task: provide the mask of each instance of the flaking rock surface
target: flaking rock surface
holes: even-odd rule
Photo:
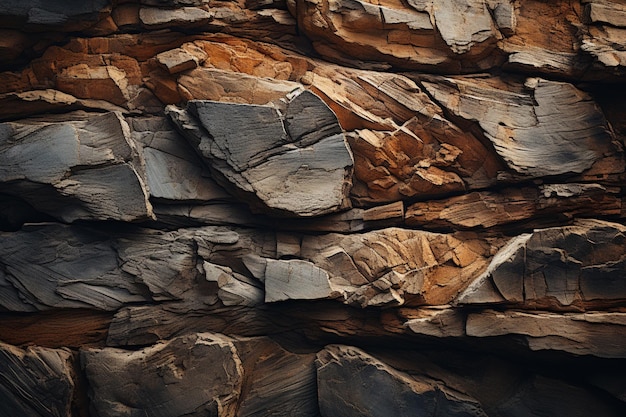
[[[625,174],[626,102],[626,6],[619,0],[356,0],[195,0],[55,1],[27,0],[0,3],[0,417],[22,415],[77,417],[134,416],[486,416],[626,416],[626,241]]]

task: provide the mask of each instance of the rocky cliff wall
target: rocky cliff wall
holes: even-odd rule
[[[285,0],[112,0],[74,1],[2,0],[0,8],[0,416],[591,416],[626,416],[626,232],[624,139],[626,134],[626,2],[619,0]]]

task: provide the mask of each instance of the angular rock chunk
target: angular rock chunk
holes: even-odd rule
[[[308,217],[334,212],[349,207],[347,196],[350,184],[352,161],[343,133],[333,112],[315,94],[305,91],[288,100],[282,112],[272,106],[243,105],[205,101],[189,101],[187,112],[170,108],[169,114],[211,167],[233,191],[237,192],[253,204],[275,211],[293,216]]]
[[[173,74],[195,68],[199,65],[198,58],[181,48],[176,48],[171,50],[166,51],[155,56],[157,62],[161,65],[171,74]]]
[[[191,416],[210,416],[230,417],[235,416],[237,404],[241,391],[243,372],[241,361],[231,340],[223,335],[199,333],[173,339],[136,351],[127,351],[113,348],[89,349],[81,352],[82,363],[89,381],[91,404],[98,416],[135,416],[140,409],[142,414],[166,417]]]
[[[272,302],[288,300],[307,299],[321,299],[337,297],[339,294],[330,281],[328,272],[314,265],[313,263],[302,260],[282,260],[264,259],[265,267],[261,278],[265,284],[265,302]]]
[[[124,70],[112,65],[92,67],[86,64],[79,64],[62,69],[56,77],[56,87],[62,91],[80,98],[100,99],[105,100],[117,105],[124,105],[130,98],[128,87],[128,80]]]
[[[494,256],[486,272],[477,278],[458,298],[458,303],[467,304],[509,303],[528,307],[555,308],[597,308],[626,300],[626,282],[623,278],[626,270],[626,227],[620,224],[596,220],[579,220],[572,226],[559,227],[537,230],[530,234],[521,235],[513,239]]]
[[[426,305],[441,305],[451,303],[461,289],[487,266],[490,255],[488,245],[472,236],[458,236],[395,228],[390,228],[360,234],[342,235],[331,234],[319,236],[303,236],[299,257],[311,260],[316,266],[328,272],[331,288],[340,292],[342,301],[347,304],[363,307],[371,306]]]
[[[167,118],[161,117],[128,118],[132,133],[131,137],[140,144],[146,168],[146,178],[151,197],[159,199],[178,201],[195,201],[228,200],[231,196],[212,179],[208,170],[203,164],[201,160],[187,142],[169,122]]]
[[[74,379],[73,360],[71,352],[66,349],[53,349],[31,346],[24,350],[4,343],[0,342],[0,414],[8,416],[40,416],[69,417],[73,414],[71,406],[74,387]]]
[[[492,20],[492,16],[485,0],[436,0],[431,2],[433,7],[429,11],[435,23],[437,29],[448,46],[457,54],[469,53],[473,46],[491,39],[493,42],[497,37],[497,29]],[[499,1],[501,12],[497,15],[503,17],[499,20],[504,22],[504,5],[513,8],[509,1]],[[408,2],[419,10],[421,3],[429,3],[422,0]]]
[[[613,136],[600,108],[590,97],[570,84],[534,78],[527,80],[523,91],[515,92],[493,87],[479,81],[445,78],[434,82],[426,81],[422,84],[441,104],[455,115],[467,120],[476,121],[483,130],[485,135],[493,144],[496,151],[505,161],[510,169],[521,176],[534,177],[578,173],[589,170],[597,162],[610,155],[616,155],[619,150],[613,143]],[[623,158],[618,157],[617,165],[608,167],[608,171],[623,172]]]
[[[396,416],[400,417],[421,414],[440,417],[447,416],[486,416],[478,401],[469,396],[448,387],[441,382],[425,377],[412,377],[394,369],[357,348],[339,345],[330,345],[318,353],[316,362],[317,368],[318,394],[321,415],[325,417],[336,416]]]
[[[118,113],[108,113],[103,115],[93,116],[86,120],[54,122],[6,123],[0,125],[0,181],[3,185],[3,191],[20,197],[37,209],[67,222],[78,220],[113,220],[132,221],[149,219],[153,217],[144,180],[142,163],[131,139],[128,125]]]
[[[572,313],[560,314],[544,312],[533,313],[514,311],[499,312],[487,310],[482,312],[468,315],[466,327],[467,335],[475,337],[507,336],[516,335],[522,337],[532,351],[545,350],[563,351],[577,355],[590,355],[605,358],[626,358],[626,313],[607,313],[603,312],[583,313]]]
[[[196,26],[205,24],[213,18],[213,13],[198,7],[184,7],[173,9],[166,9],[143,7],[139,9],[139,19],[144,26],[151,29],[156,28],[183,26]]]

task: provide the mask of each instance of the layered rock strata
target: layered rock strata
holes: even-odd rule
[[[626,381],[620,370],[626,362],[625,116],[626,8],[617,0],[546,1],[534,0],[285,1],[147,0],[73,2],[25,0],[0,3],[0,416],[405,416],[623,416],[626,412]]]

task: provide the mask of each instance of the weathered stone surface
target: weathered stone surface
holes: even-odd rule
[[[194,201],[229,200],[229,194],[212,179],[208,170],[203,164],[199,157],[180,134],[176,131],[168,119],[161,117],[128,118],[132,138],[141,145],[141,149],[145,163],[147,184],[150,191],[150,196],[159,199],[179,201]]]
[[[128,81],[124,71],[114,66],[103,66],[92,68],[85,64],[80,64],[63,69],[58,75],[56,79],[57,88],[62,91],[81,98],[92,98],[105,100],[118,105],[122,105],[127,102],[130,98],[128,91]]]
[[[332,111],[316,96],[309,92],[302,92],[289,100],[282,112],[272,106],[247,106],[205,101],[191,101],[187,113],[171,108],[170,116],[217,173],[244,196],[253,196],[270,209],[289,214],[305,217],[334,212],[348,207],[347,193],[349,189],[352,160],[341,129]]]
[[[182,239],[179,234],[144,231],[136,231],[125,235],[114,237],[104,229],[91,229],[50,224],[46,225],[25,227],[21,232],[3,234],[0,244],[0,263],[3,267],[0,279],[2,292],[0,297],[2,308],[12,311],[32,311],[56,308],[92,308],[104,310],[115,310],[124,304],[149,300],[178,300],[193,287],[197,271],[192,239]]]
[[[19,93],[8,93],[0,95],[0,120],[12,120],[19,116],[23,117],[52,112],[82,110],[94,110],[115,111],[123,113],[125,109],[103,100],[95,99],[79,99],[69,94],[53,89],[47,89],[45,90],[32,90]]]
[[[0,415],[240,415],[444,415],[620,417],[626,415],[623,368],[626,303],[624,287],[624,183],[626,23],[623,0],[286,0],[125,0],[85,3],[27,0],[0,4],[0,119],[5,123],[0,148],[0,336],[0,355],[10,352],[9,369],[0,372]],[[71,371],[69,350],[59,349],[65,365],[41,372],[26,359],[63,347],[83,352],[85,370],[50,388],[48,377]]]
[[[533,308],[586,308],[621,302],[626,298],[626,287],[622,278],[625,254],[624,239],[626,230],[622,224],[593,220],[579,220],[572,226],[559,227],[535,230],[532,234],[523,234],[514,238],[495,255],[486,272],[477,278],[459,297],[458,302],[465,304],[505,303],[518,304]]]
[[[474,192],[446,199],[415,203],[407,208],[405,217],[407,225],[428,228],[487,228],[519,222],[557,222],[576,217],[611,216],[620,216],[622,211],[622,202],[616,189],[608,189],[598,184],[566,183],[568,184],[545,184],[538,187],[505,188],[496,192],[488,191]]]
[[[420,309],[418,312],[419,317],[412,318],[404,323],[411,331],[417,334],[430,336],[443,337],[460,337],[465,336],[465,315],[457,309],[451,308],[448,306],[443,306],[439,308]]]
[[[243,372],[241,361],[231,340],[223,335],[200,333],[177,338],[136,351],[127,351],[113,348],[89,349],[81,352],[81,358],[90,386],[91,407],[98,416],[134,416],[138,414],[166,416],[235,416],[237,404],[241,392]]]
[[[131,221],[148,219],[153,216],[142,174],[142,163],[131,140],[127,122],[117,113],[108,113],[85,120],[35,121],[24,123],[5,123],[1,125],[0,142],[0,180],[3,184],[3,191],[20,197],[37,209],[69,223],[78,219]]]
[[[485,69],[497,63],[497,56],[487,58],[488,52],[493,51],[496,40],[502,37],[493,19],[490,7],[496,10],[495,17],[507,34],[515,28],[512,6],[509,1],[491,2],[476,0],[459,2],[443,0],[439,1],[409,1],[410,7],[396,2],[374,3],[363,1],[355,2],[333,1],[315,2],[303,0],[291,2],[292,12],[298,16],[299,25],[312,40],[318,53],[336,62],[348,62],[359,65],[364,61],[380,61],[379,67],[394,65],[403,68],[458,72],[470,69]],[[463,54],[478,57],[474,60],[464,60]]]
[[[159,54],[155,57],[159,63],[167,69],[170,74],[173,74],[195,68],[199,65],[198,58],[181,48],[176,48]]]
[[[412,416],[418,410],[432,416],[486,416],[478,401],[463,393],[454,390],[437,381],[427,377],[415,378],[394,369],[357,348],[339,345],[332,345],[327,347],[318,354],[316,362],[320,410],[322,416],[365,416]]]
[[[470,313],[467,319],[466,331],[468,336],[479,337],[484,337],[510,335],[518,335],[524,339],[530,349],[534,351],[543,350],[563,351],[577,355],[591,355],[606,358],[626,358],[625,339],[626,314],[600,312],[559,314],[544,312],[532,312],[506,311],[500,312],[487,310],[479,313]]]
[[[205,10],[199,7],[184,7],[173,9],[167,9],[143,7],[139,11],[139,18],[142,24],[148,28],[154,28],[201,25],[205,24],[212,19],[213,15],[210,11]]]
[[[441,104],[455,115],[464,119],[477,122],[498,153],[516,174],[532,177],[579,173],[589,170],[604,157],[617,155],[618,159],[613,167],[607,168],[613,172],[623,172],[624,164],[604,116],[595,102],[588,96],[570,84],[534,78],[526,81],[523,91],[517,92],[492,87],[483,81],[445,78],[434,82],[424,81],[423,85]]]
[[[491,249],[489,245],[473,236],[457,236],[394,228],[353,235],[344,235],[303,236],[299,257],[311,260],[319,267],[327,271],[333,289],[341,289],[343,303],[360,306],[439,305],[450,303],[475,275],[484,269],[487,265]]]
[[[498,171],[504,169],[502,162],[478,140],[475,135],[460,128],[446,118],[443,109],[430,99],[425,90],[412,80],[401,75],[370,71],[352,71],[336,68],[318,67],[310,75],[310,81],[313,90],[329,102],[344,129],[355,129],[347,135],[355,160],[355,184],[352,190],[353,199],[363,205],[414,198],[423,198],[476,188],[483,188],[493,183]]]
[[[71,406],[75,384],[75,374],[72,363],[72,355],[69,349],[52,349],[33,346],[23,349],[0,342],[0,415],[8,415],[69,417],[73,414]]]
[[[242,74],[238,74],[214,68],[199,68],[179,77],[178,85],[188,100],[207,100],[264,105],[271,101],[278,100],[301,86],[297,83],[279,80],[275,80]]]

